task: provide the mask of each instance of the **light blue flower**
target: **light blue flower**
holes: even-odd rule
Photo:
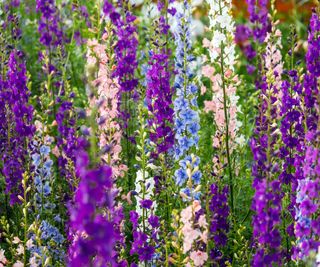
[[[175,171],[175,173],[176,182],[179,186],[183,185],[188,178],[186,171],[187,170],[185,170],[181,168]]]
[[[189,110],[184,110],[180,113],[180,117],[184,120],[186,124],[190,124],[198,120],[198,116],[197,112],[193,111],[195,110],[187,109]]]
[[[187,137],[188,136],[183,136],[182,138],[178,139],[178,142],[180,146],[182,151],[186,151],[194,145],[194,143],[192,139]]]
[[[196,171],[192,176],[192,180],[196,183],[194,184],[200,184],[202,175],[200,171]]]
[[[40,154],[44,156],[48,156],[51,150],[49,146],[43,145],[40,147]]]
[[[195,84],[191,83],[193,84],[189,84],[187,87],[187,92],[190,94],[197,94],[198,90],[198,88]]]
[[[176,118],[175,121],[176,131],[179,135],[180,134],[184,131],[185,131],[185,129],[186,125],[185,125],[184,121],[179,118]]]
[[[46,161],[43,166],[46,170],[50,170],[53,164],[53,161],[50,159]]]
[[[44,187],[43,188],[43,192],[44,196],[48,196],[51,192],[51,188],[49,184],[50,183],[45,183]]]
[[[193,123],[188,125],[187,129],[190,134],[190,135],[194,136],[199,134],[198,133],[200,129],[199,123],[195,122]]]
[[[32,154],[31,158],[32,156],[32,161],[34,166],[37,167],[39,166],[41,160],[40,159],[40,154],[36,153],[34,154]]]

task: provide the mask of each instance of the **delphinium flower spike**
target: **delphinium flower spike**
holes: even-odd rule
[[[220,151],[226,151],[226,157],[219,157],[226,165],[230,195],[230,207],[233,212],[234,207],[233,180],[234,173],[231,157],[232,151],[242,138],[236,135],[241,124],[237,119],[237,113],[239,108],[237,106],[238,96],[236,96],[236,87],[239,83],[239,79],[235,73],[234,67],[236,62],[234,35],[234,22],[231,13],[232,4],[230,0],[217,0],[213,1],[207,1],[210,6],[209,13],[210,24],[209,28],[213,35],[211,41],[204,39],[203,44],[208,50],[210,57],[209,59],[205,58],[206,65],[202,68],[202,74],[206,77],[210,79],[212,86],[212,101],[205,101],[205,112],[213,111],[214,116],[214,120],[216,127],[216,131],[213,140],[213,147]]]
[[[136,70],[138,66],[137,55],[138,44],[137,33],[137,28],[135,25],[136,18],[130,10],[131,5],[130,1],[118,0],[116,7],[111,4],[112,1],[105,0],[103,8],[105,15],[109,17],[113,25],[113,31],[116,41],[114,46],[115,58],[116,63],[112,75],[118,79],[119,89],[117,94],[119,115],[120,119],[120,124],[123,130],[123,150],[122,154],[129,171],[127,174],[127,186],[130,191],[134,188],[134,180],[131,171],[133,165],[133,161],[131,156],[134,152],[136,148],[132,145],[134,142],[134,136],[135,124],[134,115],[136,112],[136,103],[139,97],[137,89],[138,81],[136,75]]]
[[[252,169],[252,174],[254,178],[253,185],[255,192],[252,202],[252,209],[255,213],[253,217],[253,234],[256,244],[256,250],[252,262],[252,266],[270,266],[273,264],[281,264],[283,260],[281,246],[281,237],[279,229],[281,225],[281,207],[282,196],[281,183],[279,179],[279,165],[277,160],[280,156],[277,147],[277,142],[279,142],[279,135],[276,122],[279,114],[279,106],[281,98],[279,91],[281,83],[282,63],[279,49],[281,45],[280,33],[273,22],[271,33],[268,33],[266,39],[267,47],[264,61],[266,73],[262,80],[260,89],[261,101],[259,109],[259,114],[256,120],[256,127],[254,131],[254,136],[251,140],[250,144],[253,155],[254,161]],[[272,18],[274,18],[274,1],[272,7]]]
[[[248,25],[243,24],[237,25],[236,32],[236,42],[240,45],[241,49],[245,56],[248,61],[247,68],[248,74],[253,74],[257,68],[260,72],[262,66],[260,60],[260,51],[263,46],[264,41],[268,32],[270,32],[271,28],[270,20],[268,16],[268,7],[271,1],[267,0],[246,0],[248,7],[247,9],[249,14],[250,24]]]
[[[103,209],[111,207],[113,201],[111,197],[110,191],[112,187],[112,172],[111,168],[105,165],[90,167],[90,160],[88,155],[85,151],[81,150],[77,152],[76,167],[76,173],[80,180],[79,185],[75,193],[74,204],[70,209],[71,228],[76,235],[69,249],[69,266],[104,266],[108,263],[112,263],[112,251],[114,234],[112,222],[102,212]]]
[[[191,8],[187,1],[184,1],[183,6],[183,13],[178,12],[174,15],[178,23],[177,31],[175,33],[176,48],[175,69],[177,73],[175,79],[176,97],[174,101],[175,129],[175,137],[176,141],[175,150],[175,156],[179,164],[179,168],[175,173],[175,180],[178,186],[184,187],[188,178],[186,162],[190,160],[191,153],[196,151],[199,139],[198,132],[200,127],[199,124],[198,105],[197,100],[198,86],[193,82],[194,75],[191,63],[195,58],[192,53],[191,34]],[[193,177],[194,184],[196,185],[200,184],[201,173],[199,170],[194,172]],[[199,157],[194,155],[195,160],[194,167],[195,168],[199,166],[200,161]]]
[[[8,64],[7,76],[5,80],[0,79],[0,112],[2,118],[0,124],[0,152],[2,157],[3,165],[1,170],[6,180],[6,193],[10,195],[10,204],[18,203],[18,196],[22,191],[22,178],[23,174],[26,169],[27,159],[27,150],[28,142],[32,137],[34,133],[34,126],[32,125],[33,113],[33,108],[28,102],[30,93],[27,84],[26,66],[23,60],[23,54],[16,50],[15,50],[10,53]]]
[[[297,244],[293,258],[305,260],[309,256],[311,252],[315,253],[320,245],[319,239],[320,235],[320,222],[319,218],[320,202],[320,176],[319,172],[320,168],[320,126],[319,117],[320,119],[319,108],[320,60],[320,19],[318,14],[314,12],[311,17],[310,22],[310,27],[308,39],[308,50],[306,56],[307,73],[305,74],[303,88],[304,92],[305,124],[305,145],[304,158],[298,162],[297,168],[301,166],[302,173],[297,173],[298,184],[296,202],[296,214],[295,235],[297,239]]]
[[[89,102],[91,107],[98,106],[96,122],[98,126],[97,132],[98,136],[98,145],[102,161],[109,165],[112,169],[113,186],[112,191],[112,197],[115,202],[109,208],[109,216],[113,221],[114,234],[113,259],[116,264],[125,264],[126,260],[121,260],[120,253],[125,249],[124,235],[122,226],[124,217],[122,203],[115,204],[120,192],[116,184],[125,174],[127,167],[121,162],[120,155],[122,149],[121,145],[122,131],[120,125],[117,120],[119,114],[117,97],[119,90],[119,86],[116,78],[112,76],[112,55],[108,54],[107,44],[110,40],[111,36],[106,27],[106,31],[102,37],[101,42],[95,39],[87,41],[89,49],[87,53],[87,73],[91,91],[89,97]]]
[[[170,27],[167,23],[165,16],[161,15],[158,21],[158,27],[157,34],[159,35],[155,42],[157,43],[154,48],[150,53],[149,67],[146,76],[147,82],[146,99],[146,103],[152,116],[149,120],[149,124],[153,131],[150,134],[150,140],[156,144],[156,150],[153,154],[154,157],[158,157],[161,153],[166,153],[173,148],[174,138],[174,133],[172,128],[173,120],[172,98],[173,94],[173,89],[170,84],[171,75],[170,70],[170,51],[166,46]],[[162,1],[159,1],[158,6],[159,12],[168,12],[167,8]]]
[[[299,163],[303,160],[304,140],[304,128],[303,124],[304,120],[304,113],[302,109],[303,104],[302,97],[302,90],[303,86],[301,80],[299,66],[295,64],[294,51],[296,43],[296,34],[294,28],[292,27],[289,39],[290,45],[290,49],[287,55],[287,62],[289,62],[288,70],[283,71],[284,76],[284,80],[281,85],[281,105],[279,114],[281,118],[280,132],[282,141],[280,145],[280,153],[279,155],[281,159],[280,166],[280,174],[279,178],[282,184],[284,198],[289,200],[287,205],[283,204],[284,208],[282,218],[289,218],[283,222],[283,227],[287,229],[284,233],[286,242],[286,258],[290,261],[292,252],[291,245],[294,235],[293,229],[294,227],[296,193],[296,191],[298,184],[298,180],[301,179],[302,169]]]

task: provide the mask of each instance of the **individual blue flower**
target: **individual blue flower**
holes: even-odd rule
[[[42,184],[40,176],[36,175],[38,176],[35,176],[34,181],[35,186],[38,186]]]
[[[198,92],[198,87],[194,84],[189,84],[187,87],[187,92],[190,94],[197,94]]]
[[[41,159],[39,154],[37,153],[33,154],[32,154],[31,158],[32,156],[32,162],[35,167],[39,166]]]
[[[191,124],[189,124],[187,128],[189,133],[193,136],[198,135],[199,129],[200,131],[200,127],[199,123],[195,122]]]
[[[45,165],[43,165],[46,170],[50,170],[53,164],[53,161],[51,159],[47,160],[44,164]]]
[[[51,151],[49,146],[43,145],[40,147],[40,154],[43,156],[48,156],[50,152]]]
[[[186,172],[186,170],[185,170],[181,168],[175,171],[175,173],[176,182],[179,186],[183,185],[188,178],[188,176]]]
[[[178,142],[182,151],[188,151],[190,147],[191,148],[194,144],[194,143],[192,139],[187,137],[188,136],[182,136],[182,137],[178,139]]]
[[[43,188],[43,192],[44,196],[48,196],[51,192],[51,188],[49,184],[47,183],[46,182]]]
[[[189,124],[193,122],[198,120],[198,115],[196,111],[189,109],[188,110],[184,110],[180,113],[180,117],[184,120],[185,120],[186,125],[187,124]]]
[[[192,179],[195,183],[196,184],[200,184],[202,175],[202,174],[199,170],[197,171],[192,175]]]
[[[176,118],[175,121],[176,131],[179,135],[180,134],[185,130],[185,122],[179,118]]]

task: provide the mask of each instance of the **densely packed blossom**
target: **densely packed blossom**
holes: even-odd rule
[[[236,142],[243,143],[243,137],[237,136],[238,130],[242,123],[237,120],[237,113],[239,110],[237,103],[239,97],[236,94],[236,88],[239,84],[239,80],[234,69],[236,62],[234,35],[235,28],[233,19],[231,16],[231,1],[228,0],[224,1],[208,1],[210,6],[209,13],[209,19],[210,23],[209,28],[212,32],[212,36],[211,40],[203,39],[203,46],[208,49],[210,59],[204,58],[205,64],[202,68],[202,73],[204,77],[209,78],[211,87],[212,100],[205,102],[204,112],[213,112],[214,116],[214,121],[216,130],[213,137],[213,147],[221,151],[226,150],[226,155],[220,158],[227,164],[227,174],[229,178],[229,182],[231,209],[233,210],[234,203],[233,188],[233,176],[231,154]]]
[[[276,160],[279,156],[279,152],[276,148],[276,143],[279,137],[275,126],[278,115],[281,96],[279,92],[281,84],[282,63],[279,49],[281,44],[279,40],[281,35],[274,24],[272,32],[266,36],[267,50],[265,57],[265,67],[267,71],[261,83],[262,87],[260,88],[261,100],[260,108],[258,117],[256,121],[255,136],[250,143],[254,159],[252,170],[254,178],[253,185],[255,192],[252,202],[252,208],[255,212],[253,219],[253,235],[256,240],[256,251],[253,258],[252,266],[272,266],[272,264],[281,264],[282,259],[280,227],[281,223],[281,208],[282,194],[281,185],[278,174],[279,170],[279,166]]]
[[[57,46],[62,44],[64,36],[63,37],[63,32],[61,28],[59,16],[58,11],[55,0],[36,0],[36,9],[41,15],[39,22],[38,30],[40,34],[40,42],[49,49],[52,49]]]
[[[150,51],[150,57],[148,70],[146,76],[147,82],[146,99],[146,103],[150,112],[154,115],[149,120],[149,124],[153,129],[150,135],[151,141],[157,145],[156,154],[164,153],[173,148],[174,140],[174,133],[172,128],[173,122],[173,116],[174,112],[172,108],[173,96],[173,89],[170,83],[171,76],[170,65],[170,50],[164,46],[164,40],[169,34],[169,26],[163,14],[159,19],[158,23],[159,31],[158,29],[159,39],[155,40],[156,44],[155,45],[156,49],[154,51]],[[158,7],[159,11],[165,9],[164,4],[159,0]]]
[[[79,150],[76,163],[76,173],[80,180],[78,188],[75,194],[74,205],[70,211],[71,227],[75,235],[73,242],[69,249],[69,266],[83,266],[93,264],[96,266],[102,266],[107,262],[111,262],[112,255],[113,231],[112,221],[106,215],[96,212],[96,209],[107,208],[112,206],[112,199],[110,194],[110,190],[112,186],[112,172],[110,167],[106,166],[99,166],[94,169],[88,169],[90,164],[88,154]]]
[[[129,110],[126,107],[125,98],[126,92],[129,92],[126,97],[136,98],[138,97],[136,88],[138,81],[135,76],[135,72],[138,64],[136,57],[138,42],[136,35],[136,28],[134,24],[136,17],[128,10],[124,9],[124,15],[119,13],[110,2],[107,0],[104,3],[103,10],[110,18],[110,19],[115,26],[114,32],[118,39],[115,48],[115,54],[117,62],[113,75],[118,78],[118,82],[120,87],[118,95],[119,101],[119,108],[120,114],[124,121],[124,128],[128,127],[128,121],[131,115]],[[119,7],[125,8],[126,4],[122,1],[118,1]]]
[[[32,106],[28,103],[30,93],[27,85],[28,79],[27,81],[26,67],[24,62],[23,55],[21,52],[15,50],[10,53],[8,64],[8,70],[5,78],[0,80],[0,111],[1,115],[0,132],[1,143],[0,147],[1,159],[2,162],[1,171],[6,181],[6,191],[10,196],[10,203],[13,204],[18,201],[18,196],[22,191],[22,177],[27,168],[26,163],[28,141],[32,138],[34,131],[34,127],[32,124],[33,110]]]
[[[197,97],[198,89],[197,85],[192,81],[195,75],[194,75],[191,63],[196,59],[192,54],[191,33],[190,21],[191,17],[191,9],[189,4],[185,0],[182,13],[177,12],[175,16],[178,22],[177,32],[175,33],[176,45],[176,55],[175,62],[177,74],[175,78],[176,99],[174,101],[175,123],[175,133],[176,145],[175,150],[176,158],[179,159],[179,168],[175,173],[176,183],[180,186],[184,185],[188,177],[186,163],[190,157],[190,152],[193,152],[198,146],[199,137],[198,133],[200,126],[199,121]],[[201,175],[200,171],[196,171],[192,176],[195,184],[199,184],[200,182]],[[195,157],[195,167],[199,166],[199,158]]]
[[[319,91],[319,81],[320,75],[319,68],[320,58],[319,54],[320,28],[320,16],[313,12],[310,22],[310,29],[308,39],[308,51],[306,55],[307,71],[304,81],[305,103],[305,122],[308,127],[305,134],[304,158],[298,162],[302,173],[297,173],[298,183],[296,201],[296,212],[295,217],[296,221],[295,228],[295,235],[297,238],[297,244],[294,256],[296,258],[304,258],[309,256],[311,251],[316,252],[319,245],[319,215],[318,217],[320,199],[319,190],[319,166],[320,162],[319,147],[319,103],[318,99]]]
[[[122,132],[119,124],[117,118],[119,115],[118,103],[117,99],[119,91],[119,86],[116,79],[112,77],[110,68],[113,67],[108,65],[109,61],[108,55],[106,53],[106,45],[97,43],[97,40],[91,40],[87,43],[91,50],[88,56],[88,68],[93,68],[97,63],[99,67],[97,77],[92,81],[92,85],[97,87],[97,98],[91,98],[91,106],[98,105],[99,109],[99,117],[97,122],[100,128],[99,145],[100,149],[105,152],[102,156],[103,160],[112,167],[114,177],[123,176],[126,169],[125,165],[120,163],[120,154],[122,150],[121,143]],[[108,37],[106,32],[103,38],[105,42]]]

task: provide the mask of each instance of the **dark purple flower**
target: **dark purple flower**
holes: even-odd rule
[[[295,248],[293,257],[296,259],[302,259],[308,256],[312,250],[315,254],[320,244],[320,224],[318,219],[320,198],[320,153],[319,146],[320,148],[319,118],[319,102],[318,104],[319,90],[318,85],[320,74],[319,68],[320,62],[320,17],[314,12],[311,17],[310,22],[310,27],[308,39],[308,50],[306,57],[307,72],[304,78],[304,102],[303,111],[305,115],[304,121],[306,122],[307,128],[305,134],[305,140],[299,144],[299,150],[302,153],[294,160],[294,165],[296,169],[296,179],[298,183],[296,190],[297,191],[295,206],[296,211],[295,216],[295,234],[298,244]],[[302,94],[302,89],[297,92]]]
[[[45,46],[49,48],[54,46],[61,45],[64,39],[63,32],[60,26],[60,20],[58,10],[55,3],[55,0],[36,0],[36,6],[37,12],[41,13],[41,17],[40,17],[38,30],[40,34],[40,42]]]
[[[210,205],[209,207],[211,212],[210,235],[213,239],[215,243],[216,248],[220,249],[226,245],[227,241],[227,234],[229,230],[228,218],[230,210],[228,204],[228,186],[225,186],[221,191],[218,185],[214,183],[210,186],[211,196]]]
[[[156,228],[160,226],[159,219],[159,217],[154,215],[151,215],[148,219],[148,221],[153,228]]]
[[[105,0],[103,9],[105,14],[109,16],[112,22],[115,26],[114,33],[117,38],[117,41],[115,47],[115,52],[117,64],[113,74],[115,78],[117,76],[120,87],[118,98],[119,100],[119,105],[118,105],[121,118],[123,122],[123,127],[127,129],[131,115],[126,102],[135,99],[137,95],[136,86],[138,85],[138,81],[135,77],[135,72],[137,68],[138,64],[136,56],[137,52],[138,42],[136,35],[137,30],[134,24],[136,17],[132,13],[125,9],[122,16],[108,0]],[[120,0],[118,4],[120,8],[124,8]],[[128,139],[131,136],[127,136]]]
[[[0,79],[0,114],[1,118],[0,123],[0,154],[2,157],[3,165],[1,170],[6,180],[6,193],[10,194],[10,204],[15,204],[18,200],[17,196],[22,194],[22,184],[23,174],[25,171],[27,160],[27,143],[33,136],[35,128],[32,124],[33,114],[33,108],[28,103],[30,93],[27,86],[26,66],[21,57],[21,53],[15,50],[10,53],[8,64],[8,68],[6,80]]]
[[[141,207],[146,209],[150,209],[153,203],[152,200],[148,199],[144,199],[146,200],[141,200],[140,203]]]
[[[71,223],[71,233],[78,236],[73,241],[69,249],[69,266],[99,266],[108,262],[112,262],[112,252],[115,234],[112,219],[100,213],[101,209],[108,209],[112,208],[112,197],[111,193],[112,183],[112,172],[110,167],[106,166],[99,166],[94,169],[88,169],[89,162],[87,153],[83,151],[78,151],[77,156],[76,172],[81,181],[75,193],[74,200],[74,204],[69,207]],[[85,232],[85,235],[80,234]]]

